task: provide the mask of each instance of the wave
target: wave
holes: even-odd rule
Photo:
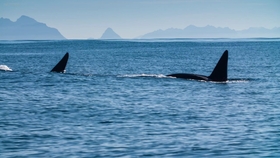
[[[55,40],[0,40],[0,44],[22,44],[31,43],[46,42],[51,42]]]
[[[11,71],[13,70],[6,65],[0,65],[0,70],[3,71]]]
[[[127,74],[125,75],[120,75],[116,77],[126,77],[130,78],[141,77],[148,77],[163,78],[171,78],[167,76],[162,74]]]
[[[162,74],[128,74],[124,75],[120,75],[116,76],[119,77],[136,78],[143,77],[154,78],[171,78],[176,79],[176,77],[167,76]],[[246,83],[250,81],[251,80],[253,79],[243,78],[231,78],[229,79],[228,80],[224,82],[220,82],[210,81],[212,83]],[[209,81],[201,80],[195,80],[193,81],[207,82]],[[188,80],[192,81],[194,79],[185,79],[183,80]]]

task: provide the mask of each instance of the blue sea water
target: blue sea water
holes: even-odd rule
[[[122,40],[118,41],[106,40],[24,41],[0,41],[0,65],[6,65],[14,71],[0,71],[0,158],[21,157],[169,157],[280,157],[280,39],[165,39],[163,40]],[[228,71],[229,82],[223,83],[208,82],[171,78],[165,75],[173,73],[192,73],[209,75],[222,54],[225,50],[229,50]],[[70,55],[65,74],[49,72],[67,51]]]

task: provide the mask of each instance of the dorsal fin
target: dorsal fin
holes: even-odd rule
[[[69,55],[68,51],[64,56],[57,64],[51,71],[51,72],[55,72],[64,73],[65,71],[66,66],[68,61]]]
[[[227,73],[228,57],[228,52],[226,49],[225,51],[218,62],[211,74],[208,78],[212,81],[227,81]]]

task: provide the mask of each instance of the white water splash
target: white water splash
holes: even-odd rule
[[[12,69],[11,69],[6,65],[0,65],[0,70],[3,71],[12,71]]]
[[[232,80],[228,80],[227,83],[248,83],[249,81],[249,79],[236,79]]]
[[[161,78],[165,78],[168,76],[161,74],[129,74],[131,75],[127,74],[129,75],[121,75],[117,77],[132,77],[130,78],[137,77],[152,77]]]

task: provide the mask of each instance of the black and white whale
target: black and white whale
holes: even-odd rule
[[[195,74],[180,73],[167,75],[168,76],[173,77],[186,79],[201,80],[207,81],[222,82],[226,82],[227,80],[227,74],[228,56],[228,52],[226,49],[225,51],[216,65],[214,69],[210,75],[211,76],[207,76]]]
[[[56,65],[51,71],[52,72],[64,73],[67,71],[65,69],[68,61],[69,55],[68,51],[63,57]]]

